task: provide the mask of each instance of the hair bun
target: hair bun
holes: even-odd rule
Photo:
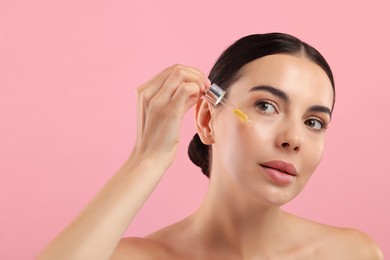
[[[195,134],[189,145],[188,150],[188,154],[191,161],[196,165],[201,168],[203,174],[209,177],[209,146],[204,144],[201,140],[198,134]]]

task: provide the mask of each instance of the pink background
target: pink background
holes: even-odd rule
[[[291,212],[327,224],[357,228],[369,234],[379,243],[386,255],[390,255],[390,172],[389,167],[390,127],[389,28],[390,22],[388,1],[312,1],[240,1],[232,5],[225,1],[103,1],[47,0],[29,1],[1,0],[0,7],[0,259],[32,259],[53,236],[62,229],[120,166],[131,152],[135,134],[135,88],[168,65],[180,63],[197,67],[207,73],[222,50],[238,38],[247,34],[280,31],[291,33],[314,45],[325,55],[334,70],[337,90],[337,99],[333,121],[328,131],[326,152],[322,163],[302,194],[285,208]],[[127,231],[126,236],[143,235],[177,220],[194,211],[201,202],[207,188],[207,179],[188,161],[186,153],[187,145],[194,132],[192,110],[185,119],[177,160]]]

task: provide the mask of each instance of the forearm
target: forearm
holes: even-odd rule
[[[174,158],[179,137],[179,131],[183,116],[188,109],[196,104],[201,97],[201,93],[210,83],[203,73],[193,68],[175,65],[166,69],[149,81],[137,89],[138,98],[137,131],[137,136],[133,152],[130,158],[93,199],[73,222],[52,241],[37,259],[107,259],[111,256],[127,227],[158,183],[166,170]]]
[[[116,247],[126,229],[132,220],[160,180],[164,170],[162,168],[147,162],[135,165],[128,161],[121,168],[100,191],[73,222],[56,237],[44,250],[37,259],[108,259]]]

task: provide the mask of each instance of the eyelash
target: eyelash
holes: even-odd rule
[[[278,110],[275,104],[272,102],[265,100],[259,100],[255,102],[255,105],[256,109],[263,113],[267,114],[267,112],[261,108],[261,105],[269,105],[273,107],[275,111],[275,113],[278,113]]]
[[[323,120],[316,118],[310,118],[306,120],[305,121],[305,125],[309,126],[309,127],[315,131],[321,132],[325,131],[328,127],[328,126]],[[310,125],[306,122],[311,122],[309,121],[313,120],[320,123],[321,125],[320,129],[316,129],[312,127],[310,127]]]
[[[309,126],[313,131],[321,132],[325,131],[328,127],[327,123],[321,119],[317,118],[310,118],[304,121],[305,125]],[[268,105],[273,107],[275,111],[275,112],[272,113],[278,113],[278,111],[277,107],[273,102],[266,100],[259,100],[255,102],[255,105],[256,109],[260,111],[261,113],[268,114],[268,113],[260,107],[263,105]],[[312,127],[310,127],[309,123],[312,119],[313,120],[320,123],[321,125],[320,129],[316,129]]]

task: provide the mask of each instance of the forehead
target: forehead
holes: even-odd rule
[[[281,89],[294,99],[304,99],[309,102],[332,107],[333,99],[333,91],[331,83],[325,71],[318,65],[304,56],[285,54],[270,55],[254,60],[243,67],[240,74],[240,77],[236,83],[241,87],[235,88],[234,83],[230,92],[243,91],[243,88],[248,88],[248,92],[253,86],[268,85]]]

